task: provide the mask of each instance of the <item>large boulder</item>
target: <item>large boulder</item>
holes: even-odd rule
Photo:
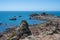
[[[31,32],[28,26],[28,23],[25,20],[22,20],[21,24],[20,24],[20,27],[17,28],[17,30],[16,30],[16,35],[17,37],[11,39],[21,39],[21,38],[24,38],[28,36],[31,35]],[[18,38],[17,38],[18,37]]]
[[[21,24],[20,25],[20,29],[24,34],[27,33],[27,34],[31,33],[27,22],[26,20],[22,20]]]
[[[11,18],[8,20],[17,20],[17,18],[15,17]]]

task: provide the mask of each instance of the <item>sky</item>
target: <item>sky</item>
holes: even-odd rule
[[[60,11],[60,0],[0,0],[0,11]]]

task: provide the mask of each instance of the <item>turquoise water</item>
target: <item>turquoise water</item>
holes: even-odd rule
[[[37,20],[29,20],[29,15],[33,13],[36,13],[41,14],[41,10],[40,12],[38,11],[35,12],[31,11],[0,11],[0,23],[1,23],[5,24],[2,26],[0,26],[0,32],[6,31],[4,30],[13,26],[18,26],[21,22],[22,20],[26,20],[29,24],[30,25],[36,24],[43,23],[43,21]],[[57,16],[60,16],[60,12],[58,11],[48,11],[45,13],[49,14],[53,14]],[[8,19],[13,17],[16,16],[17,20],[11,21],[13,20],[10,20]],[[6,24],[8,25],[6,27],[5,23]],[[21,16],[23,17],[18,17]]]

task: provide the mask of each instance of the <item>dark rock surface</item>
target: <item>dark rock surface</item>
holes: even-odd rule
[[[15,17],[11,18],[8,20],[17,20],[17,18]]]
[[[30,16],[31,17],[40,15],[36,13],[35,13],[28,16]]]
[[[44,16],[48,15],[44,12],[40,15]]]
[[[2,32],[1,34],[0,32],[0,39],[3,35]]]
[[[1,22],[0,25],[2,24]]]
[[[23,16],[18,16],[21,17]]]

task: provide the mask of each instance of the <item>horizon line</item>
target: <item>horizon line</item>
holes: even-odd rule
[[[60,10],[47,10],[50,11],[60,11]],[[8,10],[7,9],[7,11],[8,11]],[[41,11],[41,10],[40,9],[40,11]],[[44,11],[44,10],[43,9],[43,11]],[[45,11],[46,11],[46,10],[45,9]]]

